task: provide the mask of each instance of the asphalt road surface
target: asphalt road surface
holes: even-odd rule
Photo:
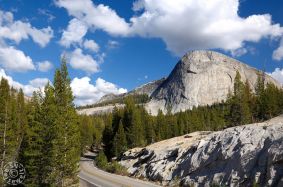
[[[93,165],[93,159],[89,158],[81,158],[80,165],[80,172],[78,176],[79,176],[80,180],[80,186],[83,187],[159,187],[159,186],[152,183],[146,182],[141,180],[135,179],[129,177],[112,174],[101,170],[97,168]]]

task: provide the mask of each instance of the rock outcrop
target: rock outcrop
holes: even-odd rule
[[[169,107],[172,113],[174,113],[191,109],[195,106],[209,105],[223,101],[225,101],[229,92],[233,90],[234,79],[237,71],[239,72],[243,81],[248,80],[253,90],[256,84],[257,78],[259,71],[234,59],[220,53],[212,51],[191,51],[186,54],[177,64],[167,79],[156,89],[152,95],[152,100],[148,103],[146,108],[151,114],[156,115],[159,109],[166,112]],[[265,74],[265,81],[272,83],[279,87],[282,87],[279,83],[269,76]]]
[[[150,145],[144,148],[135,148],[125,152],[121,158],[120,163],[127,168],[129,173],[137,177],[144,177],[153,181],[160,181],[164,184],[175,184],[179,181],[182,186],[209,186],[216,184],[223,186],[241,186],[246,187],[251,186],[256,183],[262,186],[283,186],[283,115],[262,123],[253,124],[229,128],[222,131],[212,132],[196,132],[183,136],[177,137]]]

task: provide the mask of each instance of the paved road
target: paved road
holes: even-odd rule
[[[154,184],[143,181],[136,179],[130,178],[125,176],[121,176],[113,174],[108,173],[98,169],[98,168],[94,167],[93,162],[93,160],[88,158],[82,158],[80,162],[80,168],[81,170],[79,174],[80,182],[80,186],[83,187],[158,187],[160,186]]]

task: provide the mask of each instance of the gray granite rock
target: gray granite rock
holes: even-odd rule
[[[216,132],[197,132],[163,141],[148,146],[144,148],[136,148],[125,152],[121,159],[120,163],[127,168],[131,174],[138,177],[142,176],[154,181],[160,181],[164,184],[173,184],[176,180],[181,181],[181,186],[211,186],[213,183],[221,185],[234,186],[251,186],[255,181],[262,186],[281,186],[283,183],[283,115],[266,122],[235,127]]]
[[[167,109],[170,108],[172,113],[191,109],[195,106],[208,105],[226,100],[229,91],[233,90],[234,79],[237,71],[239,72],[243,81],[248,80],[253,90],[256,84],[257,78],[259,71],[234,59],[220,53],[212,51],[192,51],[187,53],[177,64],[169,76],[152,94],[152,99],[146,106],[147,110],[153,115],[157,115],[159,109],[166,113]],[[281,87],[279,83],[266,74],[266,82],[274,83],[276,86]]]

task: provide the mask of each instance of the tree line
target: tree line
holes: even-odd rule
[[[258,122],[266,120],[283,113],[283,90],[270,83],[266,83],[264,72],[259,72],[255,89],[253,92],[247,79],[244,83],[238,71],[235,77],[233,88],[229,93],[226,101],[208,106],[203,106],[195,107],[191,110],[174,114],[169,111],[166,115],[159,111],[157,116],[152,116],[146,112],[143,106],[135,104],[133,96],[130,96],[125,99],[125,108],[115,108],[112,114],[88,117],[94,120],[98,120],[103,124],[104,128],[99,135],[95,135],[96,145],[98,146],[102,145],[105,154],[109,160],[114,157],[119,157],[125,151],[130,148],[147,145],[159,141],[197,131],[210,131],[221,130],[229,127]],[[84,131],[88,131],[86,127]]]

